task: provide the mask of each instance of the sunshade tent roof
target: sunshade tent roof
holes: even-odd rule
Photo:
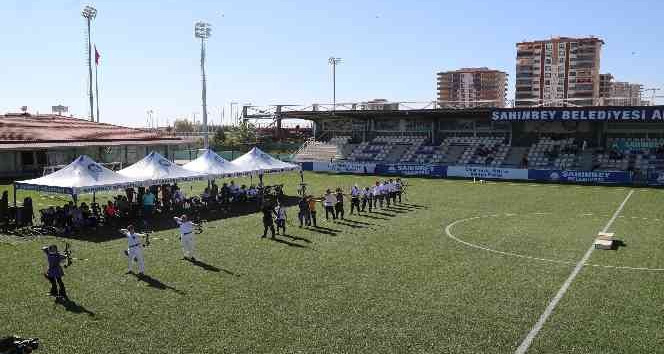
[[[276,173],[301,169],[299,165],[287,163],[277,159],[265,153],[256,147],[254,147],[248,152],[232,161],[231,164],[235,166],[235,168],[242,172],[254,174],[263,173]]]
[[[220,156],[210,149],[206,149],[204,153],[194,160],[182,166],[184,169],[195,172],[207,175],[209,177],[227,177],[240,175],[244,173],[238,170],[234,165]]]
[[[172,183],[180,181],[184,181],[204,179],[206,176],[198,172],[187,170],[177,165],[156,152],[150,152],[145,158],[117,172],[123,176],[146,185],[168,183]]]
[[[99,191],[123,188],[136,185],[136,182],[109,169],[99,164],[86,155],[82,155],[60,170],[39,178],[21,181],[17,181],[15,184],[16,189],[31,190],[75,195]]]

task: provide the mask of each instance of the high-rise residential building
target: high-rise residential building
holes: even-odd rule
[[[593,37],[581,38],[555,37],[548,40],[541,40],[517,43],[516,86],[515,106],[589,106],[598,104],[600,95],[600,78],[599,73],[601,48],[604,43],[601,39]]]
[[[613,82],[611,85],[611,90],[610,97],[608,101],[608,105],[617,106],[634,106],[641,105],[641,99],[642,85],[633,83],[625,82]]]
[[[600,74],[600,84],[599,93],[600,101],[600,105],[609,105],[609,100],[611,93],[611,85],[613,82],[613,75],[609,73],[604,74]]]
[[[455,71],[439,72],[437,76],[438,105],[442,107],[469,108],[476,107],[505,107],[508,74],[498,70],[494,70],[484,67],[479,68],[463,68]]]

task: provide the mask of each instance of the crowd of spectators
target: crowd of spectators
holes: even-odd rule
[[[39,210],[39,219],[43,227],[55,229],[58,233],[71,234],[86,229],[93,229],[101,225],[119,226],[139,220],[148,221],[157,215],[180,215],[184,213],[195,214],[208,210],[230,210],[235,204],[256,201],[261,206],[265,194],[275,195],[278,199],[283,195],[282,186],[239,185],[232,181],[218,186],[215,181],[211,181],[201,194],[188,197],[177,184],[154,185],[149,187],[127,188],[123,194],[114,195],[112,199],[100,204],[96,202],[76,204],[73,200],[61,206],[52,206]],[[23,205],[15,209],[9,205],[8,194],[6,190],[0,198],[0,230],[6,230],[10,225],[17,227],[33,225],[34,214],[31,197],[24,198]]]

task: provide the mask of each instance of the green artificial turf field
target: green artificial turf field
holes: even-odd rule
[[[41,338],[43,347],[37,353],[79,354],[84,353],[514,353],[586,253],[597,234],[614,218],[608,229],[625,243],[617,250],[594,250],[532,341],[527,353],[664,353],[664,213],[663,190],[520,183],[473,184],[466,180],[409,179],[408,202],[364,216],[349,216],[347,221],[325,222],[322,207],[318,207],[319,229],[296,227],[296,208],[289,209],[288,236],[278,236],[278,241],[258,238],[262,234],[261,217],[255,214],[208,222],[205,232],[195,237],[200,267],[183,260],[176,229],[157,232],[151,246],[145,250],[147,282],[126,274],[125,239],[97,242],[71,240],[74,256],[88,261],[75,261],[64,277],[72,303],[62,306],[46,295],[48,284],[41,275],[46,261],[39,247],[55,241],[49,237],[27,240],[1,236],[0,335],[13,333]],[[310,190],[319,195],[327,188],[372,183],[377,177],[304,174]],[[284,182],[288,194],[294,195],[300,177],[293,173],[266,177],[268,183]],[[67,200],[33,195],[37,208]],[[632,194],[617,215],[618,208],[632,190]],[[199,183],[192,186],[195,192],[203,186]]]

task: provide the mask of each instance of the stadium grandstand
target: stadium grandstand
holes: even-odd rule
[[[637,106],[633,107],[561,107],[481,109],[462,109],[338,110],[334,111],[308,110],[296,110],[282,113],[282,119],[301,119],[313,121],[315,137],[306,142],[295,155],[294,161],[302,163],[305,169],[342,172],[408,173],[426,175],[436,171],[446,170],[445,175],[453,177],[480,177],[504,179],[526,179],[629,184],[633,183],[664,184],[664,106]],[[435,170],[431,166],[445,166]]]
[[[124,165],[131,164],[141,159],[151,151],[156,151],[170,159],[178,147],[184,146],[188,143],[181,139],[156,130],[136,129],[58,115],[35,115],[28,113],[0,114],[0,177],[12,177],[38,175],[52,172],[69,163],[81,155],[87,155],[111,168],[120,169]]]

